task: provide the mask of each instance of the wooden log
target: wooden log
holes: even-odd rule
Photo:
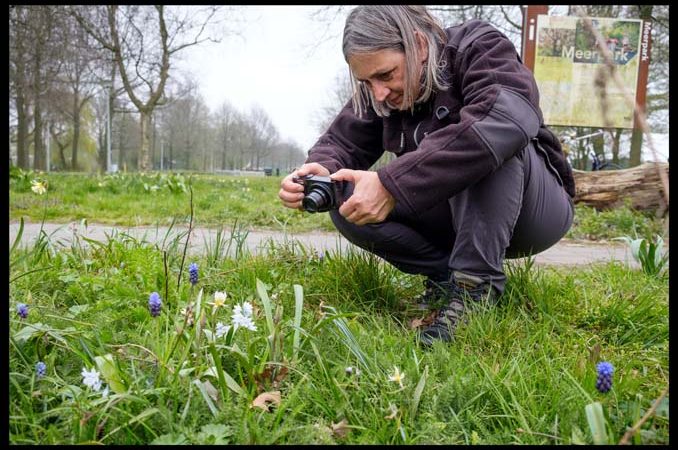
[[[664,216],[668,210],[664,194],[664,189],[655,163],[645,163],[641,165],[623,170],[592,171],[573,170],[576,192],[574,200],[575,204],[582,204],[602,210],[623,206],[627,200],[633,209],[645,211],[654,211],[658,217]],[[669,163],[658,163],[660,169],[666,173],[668,179]]]

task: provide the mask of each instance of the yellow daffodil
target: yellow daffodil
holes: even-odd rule
[[[32,184],[31,189],[33,192],[39,195],[42,195],[47,192],[47,183],[43,181],[36,180],[32,180],[31,183]]]
[[[404,373],[400,373],[398,367],[394,366],[395,371],[393,375],[389,376],[389,381],[397,382],[400,386],[402,389],[403,387],[402,380],[404,379],[405,375]]]

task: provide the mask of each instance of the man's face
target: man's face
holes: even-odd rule
[[[402,109],[405,84],[404,80],[406,63],[405,54],[395,50],[386,49],[370,53],[353,54],[348,59],[350,69],[357,80],[365,83],[372,93],[375,100],[379,102],[384,102],[390,109]]]

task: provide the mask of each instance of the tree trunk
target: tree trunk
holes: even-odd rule
[[[150,143],[151,121],[152,114],[147,111],[140,111],[141,142],[138,157],[138,170],[146,172],[151,170],[150,163]]]
[[[641,162],[641,153],[643,138],[643,134],[642,130],[638,129],[634,129],[632,132],[630,153],[629,156],[629,167],[639,166]]]
[[[40,103],[40,99],[36,98],[34,112],[34,130],[33,134],[34,142],[34,153],[33,170],[46,170],[46,160],[43,131],[42,110]]]
[[[78,170],[78,149],[80,130],[80,97],[77,88],[74,93],[73,102],[73,109],[72,113],[73,119],[73,138],[72,143],[71,164],[71,168],[74,172]]]
[[[615,129],[613,134],[612,155],[612,163],[619,164],[620,139],[623,131],[622,129]]]
[[[630,202],[630,207],[637,210],[646,211],[654,211],[658,217],[664,216],[668,209],[665,199],[663,186],[655,163],[646,163],[639,166],[621,170],[605,171],[589,171],[573,170],[576,189],[576,194],[574,200],[575,204],[583,204],[601,210],[619,207],[624,205],[626,201]],[[658,163],[660,170],[664,171],[668,177],[669,163]]]
[[[23,92],[23,90],[17,89],[18,93],[16,98],[17,116],[17,166],[23,169],[29,169],[28,146],[28,115],[26,111],[26,104]]]
[[[62,166],[62,170],[67,170],[68,168],[68,164],[65,157],[64,151],[66,146],[62,145],[57,139],[56,142],[59,150],[58,154],[59,154],[60,161]]]

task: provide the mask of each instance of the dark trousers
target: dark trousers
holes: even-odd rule
[[[335,210],[330,212],[331,218],[339,232],[352,243],[379,256],[402,271],[411,274],[422,274],[435,279],[447,279],[455,270],[490,281],[500,294],[504,291],[506,279],[502,266],[505,258],[516,258],[538,253],[550,247],[561,239],[570,228],[574,213],[573,202],[560,183],[559,177],[539,148],[531,143],[495,171],[475,184],[417,217],[407,216],[396,206],[385,222],[360,226],[349,223]],[[346,198],[353,188],[347,184]]]

